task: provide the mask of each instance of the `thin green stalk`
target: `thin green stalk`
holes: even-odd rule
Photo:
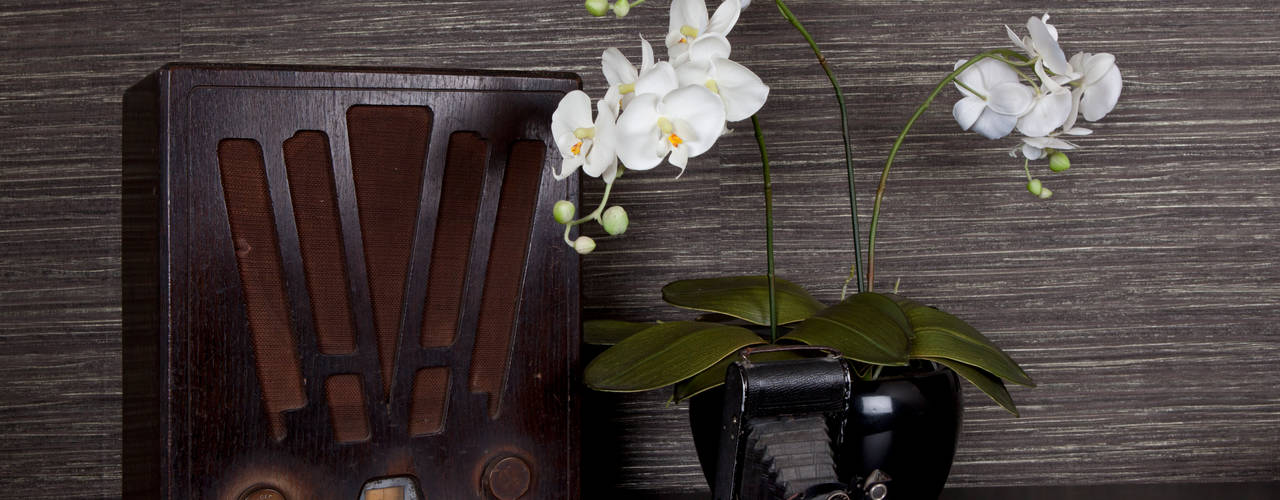
[[[767,270],[770,331],[770,342],[777,342],[777,317],[776,280],[774,260],[773,236],[772,199],[772,190],[769,161],[762,130],[758,117],[754,114],[751,118],[755,136],[760,152],[762,167],[765,204],[766,238]]]
[[[849,282],[856,279],[856,288],[859,293],[864,292],[866,287],[862,274],[862,266],[855,183],[847,108],[843,93],[831,68],[816,42],[782,0],[775,0],[775,3],[782,14],[800,33],[808,43],[823,70],[829,79],[834,90],[840,113],[842,137],[847,175],[851,219],[852,223],[854,260],[849,277],[845,281],[842,291],[842,300],[847,293]]]
[[[1026,60],[1025,56],[1008,49],[997,49],[984,52],[977,55],[958,67],[941,81],[912,115],[895,141],[888,155],[882,171],[874,200],[872,216],[868,239],[867,290],[872,290],[874,286],[875,268],[875,240],[882,200],[886,187],[888,175],[897,153],[909,131],[915,122],[924,112],[940,92],[960,74],[979,61],[987,58],[1004,59],[998,56],[1014,57]]]

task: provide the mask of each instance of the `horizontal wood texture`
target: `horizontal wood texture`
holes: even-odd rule
[[[1275,139],[1280,112],[1280,7],[1268,0],[1088,1],[1053,7],[1065,51],[1113,52],[1126,80],[1120,105],[1086,137],[1066,174],[1038,173],[1057,194],[1047,203],[1027,195],[1020,163],[1005,154],[1014,144],[960,132],[947,112],[957,93],[948,90],[917,125],[891,178],[879,243],[878,289],[890,288],[963,317],[1008,350],[1041,386],[1011,390],[1024,416],[1014,420],[972,389],[951,486],[989,486],[1091,483],[1276,481],[1280,476],[1280,377],[1274,369],[1280,343],[1274,322],[1280,279],[1274,255],[1280,228]],[[0,145],[0,374],[7,380],[0,392],[0,486],[49,498],[118,496],[120,472],[120,100],[125,88],[166,61],[289,63],[575,71],[593,96],[604,94],[598,53],[611,45],[638,61],[638,33],[657,43],[666,29],[666,2],[646,2],[624,20],[588,18],[577,1],[524,3],[472,1],[351,3],[336,0],[202,3],[185,1],[118,4],[103,2],[8,3],[0,9]],[[586,318],[677,319],[683,314],[660,303],[659,287],[672,279],[762,272],[764,264],[759,172],[748,124],[735,124],[714,152],[696,159],[679,180],[671,166],[624,176],[611,198],[630,212],[633,226],[623,238],[601,238],[598,251],[582,261]],[[825,50],[849,97],[864,222],[879,166],[898,128],[954,61],[989,47],[1008,46],[1003,25],[1018,26],[1045,6],[1016,1],[794,1],[790,4]],[[779,272],[825,301],[837,300],[851,258],[837,113],[826,81],[799,37],[765,0],[755,0],[731,35],[736,60],[755,70],[773,89],[762,116],[774,165]],[[626,396],[585,394],[585,473],[636,495],[705,491],[685,425],[686,406],[665,406],[665,394]],[[588,204],[602,191],[597,181],[583,185]]]

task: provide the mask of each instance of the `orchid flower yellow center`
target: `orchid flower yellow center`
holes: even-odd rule
[[[629,94],[635,91],[635,83],[629,83],[627,84],[623,84],[618,87],[619,93],[624,95]]]
[[[678,147],[682,144],[683,140],[679,136],[674,133],[670,133],[667,138],[668,142],[674,147]]]
[[[705,83],[705,87],[712,91],[714,93],[718,95],[720,94],[716,81],[712,79],[708,79]]]
[[[659,117],[657,123],[662,134],[666,136],[666,140],[674,147],[680,146],[684,141],[681,137],[674,132],[674,125],[667,117]]]
[[[583,145],[583,141],[580,140],[570,148],[571,153],[575,156],[579,155],[581,153],[581,149]]]
[[[688,43],[688,40],[696,38],[699,34],[697,28],[689,25],[683,25],[679,31],[683,36],[680,40],[680,43]]]
[[[594,138],[595,132],[594,127],[583,127],[574,129],[574,134],[575,138],[580,139],[585,139]]]

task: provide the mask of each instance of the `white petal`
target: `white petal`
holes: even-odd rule
[[[606,184],[611,184],[615,181],[617,173],[617,167],[618,163],[615,157],[615,160],[612,165],[603,172],[600,177]]]
[[[616,134],[616,117],[610,105],[602,101],[597,105],[598,109],[592,146],[586,156],[583,168],[584,172],[594,177],[598,177],[609,168],[616,165],[617,161],[616,150],[617,141]]]
[[[1064,134],[1074,136],[1083,136],[1091,134],[1093,131],[1087,128],[1077,126],[1063,131]]]
[[[1095,84],[1085,89],[1080,108],[1084,118],[1089,121],[1096,121],[1101,119],[1115,107],[1121,92],[1122,80],[1118,67],[1114,66]]]
[[[660,131],[657,124],[659,116],[657,109],[660,97],[652,94],[644,94],[636,97],[618,119],[615,132],[617,156],[627,168],[635,170],[648,170],[658,165],[662,159],[657,153]]]
[[[1091,56],[1084,62],[1083,78],[1082,83],[1087,86],[1095,84],[1105,76],[1115,65],[1115,59],[1114,55],[1107,53],[1099,53]]]
[[[689,154],[689,147],[681,146],[672,149],[667,159],[669,163],[681,169],[682,174],[687,165]]]
[[[750,117],[760,110],[766,101],[769,93],[769,87],[755,74],[744,66],[728,59],[719,59],[715,61],[716,75],[716,83],[719,90],[719,94],[725,108],[725,120],[730,121],[739,121]]]
[[[663,61],[657,63],[647,71],[639,75],[635,83],[635,94],[651,94],[664,95],[678,88],[679,84],[677,76],[673,66],[669,62]]]
[[[709,61],[716,58],[728,58],[731,52],[731,45],[727,39],[721,34],[710,33],[699,37],[695,40],[688,44],[688,60],[697,61]]]
[[[957,101],[953,107],[953,116],[963,130],[969,130],[982,114],[986,107],[986,102],[976,96],[969,96]]]
[[[738,20],[742,7],[737,0],[724,0],[716,10],[712,16],[707,26],[707,32],[723,35],[727,35],[736,24]]]
[[[638,74],[636,69],[618,49],[612,47],[605,50],[601,56],[603,73],[608,83],[612,87],[635,82]]]
[[[1008,36],[1015,46],[1021,49],[1025,52],[1028,51],[1028,47],[1026,45],[1018,35],[1010,28],[1006,25],[1006,29]]]
[[[1029,111],[1035,96],[1034,90],[1028,86],[1015,82],[1005,82],[992,87],[988,96],[987,105],[993,111],[1007,115],[1020,116]]]
[[[1027,159],[1032,160],[1038,160],[1044,156],[1043,150],[1041,149],[1026,143],[1021,146],[1021,152]]]
[[[1052,30],[1042,19],[1031,17],[1026,24],[1032,39],[1032,43],[1036,52],[1041,56],[1047,68],[1055,73],[1063,75],[1071,73],[1071,68],[1064,53],[1057,42],[1056,29]]]
[[[974,96],[964,87],[959,84],[962,83],[978,92],[986,93],[986,88],[983,79],[981,70],[977,67],[982,63],[978,62],[968,68],[957,76],[955,85],[958,90],[966,96]],[[956,62],[952,70],[957,69],[968,61],[963,59]]]
[[[1072,100],[1071,110],[1068,115],[1068,119],[1063,123],[1062,128],[1063,132],[1070,134],[1070,131],[1074,129],[1079,113],[1079,108],[1081,97],[1083,93],[1083,88],[1075,88],[1071,90]]]
[[[708,24],[708,14],[704,0],[673,0],[670,7],[669,32],[667,43],[668,48],[672,47],[671,34],[680,35],[680,31],[683,26],[690,26],[702,32]],[[676,36],[677,43],[680,36]]]
[[[984,111],[972,126],[972,130],[989,139],[997,139],[1006,136],[1013,130],[1018,120],[1017,117],[996,113],[988,109]]]
[[[1022,139],[1024,144],[1040,149],[1051,148],[1062,150],[1069,150],[1077,148],[1075,144],[1053,137],[1027,137]]]
[[[740,5],[742,9],[748,8],[752,0],[741,0],[741,5]]]
[[[583,163],[583,157],[581,155],[571,157],[567,156],[563,158],[560,171],[559,173],[553,173],[554,180],[563,180],[576,171]]]
[[[645,70],[653,66],[655,61],[653,49],[649,42],[642,37],[641,36],[642,58],[641,71]]]
[[[681,87],[691,85],[704,85],[708,80],[713,78],[712,73],[712,64],[708,61],[695,61],[691,60],[675,68],[678,84]]]
[[[682,137],[691,157],[697,156],[708,150],[718,138],[725,125],[725,113],[724,106],[719,97],[703,86],[685,86],[668,94],[662,100],[661,111],[675,122],[682,121],[690,127],[693,137]]]
[[[1028,113],[1020,117],[1017,122],[1017,128],[1020,132],[1029,137],[1039,137],[1047,135],[1066,121],[1071,110],[1071,94],[1064,89],[1062,91],[1043,95],[1038,98]]]

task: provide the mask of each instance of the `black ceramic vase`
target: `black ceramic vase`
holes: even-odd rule
[[[878,469],[891,477],[889,498],[897,500],[938,498],[946,482],[954,455],[962,417],[962,400],[958,376],[953,371],[931,363],[913,362],[912,366],[890,372],[875,381],[857,381],[850,399],[843,441],[837,451],[838,476],[847,484]],[[694,397],[690,403],[690,423],[700,463],[709,483],[713,485],[717,465],[724,391],[719,387]]]

